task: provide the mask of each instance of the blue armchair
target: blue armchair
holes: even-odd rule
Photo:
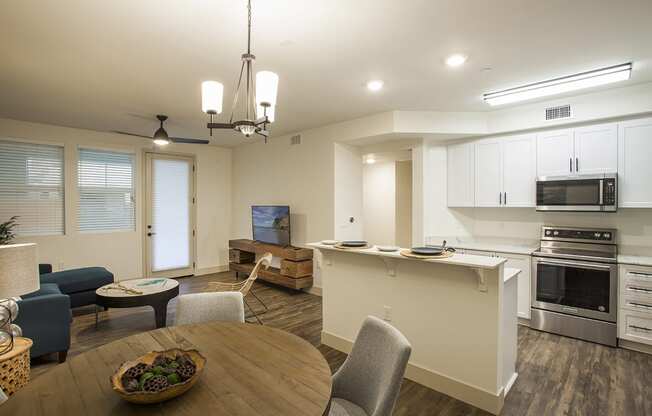
[[[24,296],[18,301],[19,313],[15,323],[22,328],[24,337],[32,339],[33,345],[30,351],[31,358],[51,353],[58,353],[59,362],[64,362],[67,356],[67,352],[70,346],[70,330],[72,317],[71,313],[69,296],[61,293],[57,285],[50,283],[42,283],[39,290]]]

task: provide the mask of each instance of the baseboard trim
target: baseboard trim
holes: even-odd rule
[[[494,394],[476,386],[471,385],[418,365],[413,363],[408,363],[405,378],[432,389],[445,394],[496,415],[500,413],[504,403],[504,389],[498,394]],[[352,341],[324,331],[322,331],[321,340],[323,344],[340,351],[349,354],[353,345]],[[516,372],[509,381],[512,383],[516,380],[516,376]]]
[[[227,265],[219,265],[221,266],[208,267],[206,268],[196,269],[194,273],[195,276],[199,276],[209,274],[225,272],[229,270],[229,266]]]
[[[322,297],[322,289],[323,288],[314,286],[305,290],[305,292],[318,296]]]
[[[622,348],[648,354],[652,354],[652,346],[650,345],[640,343],[622,339],[618,339],[618,346]]]

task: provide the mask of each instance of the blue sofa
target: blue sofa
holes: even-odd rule
[[[40,290],[23,296],[18,303],[20,311],[16,323],[22,328],[24,336],[33,340],[33,345],[30,352],[31,358],[51,353],[58,353],[59,362],[65,361],[70,344],[70,327],[72,319],[71,308],[75,307],[95,304],[95,292],[97,288],[114,281],[114,275],[103,267],[92,267],[69,270],[53,273],[51,265],[41,263],[39,267],[40,277]]]

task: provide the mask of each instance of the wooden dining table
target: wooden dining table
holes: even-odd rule
[[[0,406],[0,414],[28,416],[35,415],[64,416],[89,415],[168,415],[173,416],[196,415],[206,416],[225,415],[284,415],[321,416],[328,412],[332,385],[330,368],[321,353],[310,343],[288,332],[260,325],[212,322],[208,323],[162,328],[127,337],[75,356],[38,377]],[[196,349],[208,360],[198,383],[185,394],[169,401],[152,405],[139,405],[125,402],[111,389],[110,377],[124,361],[132,360],[151,351],[161,351],[173,348]]]

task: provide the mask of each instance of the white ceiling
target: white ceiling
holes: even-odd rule
[[[389,110],[490,111],[481,99],[481,93],[632,60],[636,66],[630,84],[652,80],[652,1],[646,0],[276,0],[254,0],[254,52],[258,58],[256,68],[276,71],[281,78],[273,136]],[[224,110],[230,109],[239,62],[246,40],[245,0],[115,0],[107,1],[65,0],[61,1],[5,0],[0,15],[0,117],[12,118],[99,130],[126,130],[149,135],[155,129],[154,113],[170,115],[169,133],[180,136],[207,137],[206,119],[200,108],[200,82],[212,78],[225,84]],[[470,56],[463,68],[451,69],[443,64],[444,57],[455,51]],[[234,133],[218,133],[213,144],[236,145],[243,139]],[[385,80],[385,88],[379,95],[368,92],[363,85],[372,77]]]

